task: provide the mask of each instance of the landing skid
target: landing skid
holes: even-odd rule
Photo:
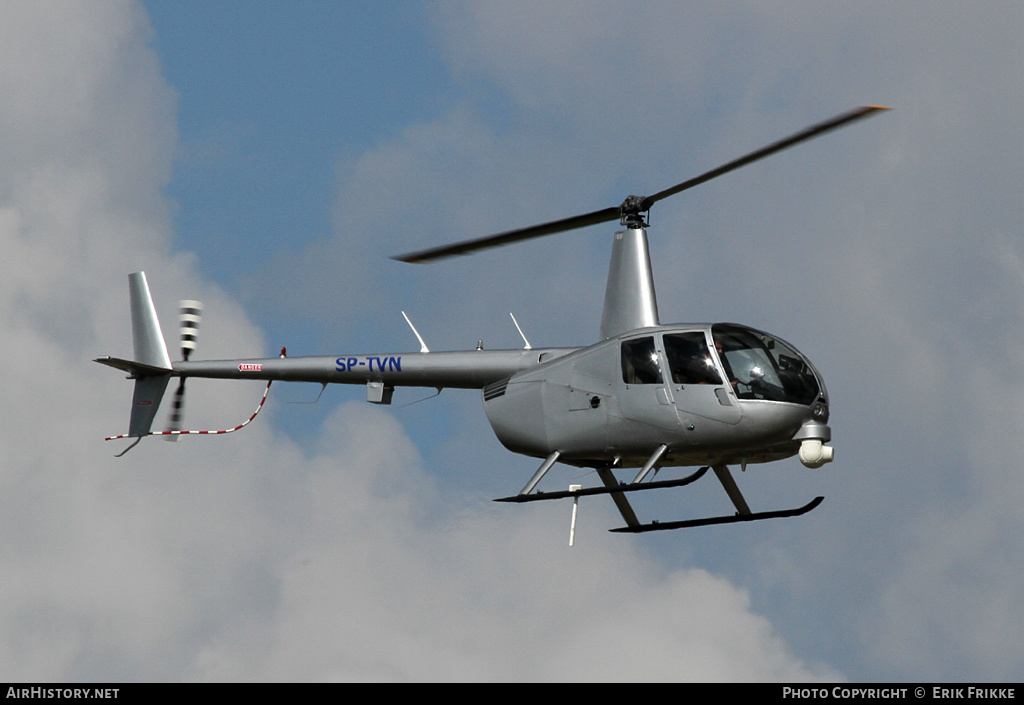
[[[818,496],[806,505],[795,509],[723,516],[700,519],[669,522],[654,522],[647,524],[610,529],[611,532],[622,533],[639,533],[687,528],[710,525],[752,521],[775,518],[782,518],[800,516],[809,512],[817,507],[823,500],[823,496]]]
[[[557,461],[560,455],[557,451],[550,455],[519,494],[493,500],[500,502],[520,503],[573,498],[573,515],[571,537],[575,534],[576,512],[579,497],[583,496],[610,495],[627,526],[609,530],[618,533],[642,533],[654,531],[663,531],[694,527],[800,516],[811,511],[821,504],[824,498],[820,496],[798,508],[755,513],[751,511],[735,482],[728,467],[723,463],[703,467],[686,477],[670,480],[643,482],[646,477],[656,465],[669,446],[663,445],[654,451],[634,480],[628,483],[619,481],[611,472],[613,465],[595,468],[604,486],[585,488],[573,484],[568,491],[544,492],[534,490],[544,476]],[[685,486],[703,477],[709,469],[713,470],[737,511],[732,515],[668,522],[653,521],[645,524],[639,521],[626,496],[629,493],[645,490],[661,489]]]

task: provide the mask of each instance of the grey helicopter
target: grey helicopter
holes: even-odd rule
[[[834,460],[829,422],[829,398],[822,375],[800,350],[776,335],[735,323],[662,324],[659,318],[647,233],[649,210],[657,202],[798,144],[888,109],[881,106],[866,106],[841,114],[648,197],[630,196],[621,204],[589,213],[394,257],[401,262],[424,263],[617,220],[621,227],[614,235],[598,342],[575,348],[533,348],[525,338],[523,349],[431,351],[406,316],[421,348],[417,352],[288,357],[283,347],[278,358],[191,361],[203,306],[196,301],[181,302],[181,361],[171,362],[144,272],[128,275],[134,359],[100,357],[94,361],[126,372],[135,383],[128,432],[105,440],[134,438],[121,457],[145,436],[214,435],[238,431],[257,417],[273,381],[329,384],[365,385],[367,402],[389,405],[397,387],[480,389],[484,410],[497,439],[511,452],[543,460],[521,492],[494,501],[522,503],[573,498],[573,527],[579,497],[609,494],[626,525],[610,531],[636,533],[804,515],[819,506],[822,496],[794,509],[752,512],[728,467],[797,458],[807,468],[819,468]],[[242,425],[215,431],[181,430],[186,379],[195,378],[264,380],[268,383],[254,413]],[[712,469],[736,509],[735,515],[641,523],[629,501],[630,493],[686,486]],[[556,463],[593,470],[601,483],[590,488],[571,484],[568,490],[540,491],[540,482]],[[166,431],[151,430],[170,378],[179,377]],[[660,468],[699,468],[675,479],[655,479]],[[636,468],[630,481],[619,480],[614,471]]]

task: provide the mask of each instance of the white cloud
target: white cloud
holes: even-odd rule
[[[748,595],[725,581],[696,568],[664,574],[646,559],[626,551],[618,540],[591,529],[577,553],[567,553],[561,521],[556,537],[539,517],[471,507],[453,516],[450,504],[437,503],[428,477],[397,469],[399,458],[358,449],[360,438],[391,419],[353,404],[343,406],[323,431],[342,437],[337,446],[357,453],[352,466],[339,472],[336,455],[315,457],[299,493],[308,498],[302,548],[284,562],[276,609],[256,631],[238,630],[239,641],[204,651],[198,666],[201,677],[384,680],[522,679],[533,680],[756,680],[837,678],[835,671],[805,666],[792,657],[766,620],[751,613]],[[414,463],[415,452],[405,443],[405,468]],[[247,645],[254,642],[267,647],[254,653]]]

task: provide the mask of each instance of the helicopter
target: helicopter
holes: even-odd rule
[[[574,533],[577,502],[583,496],[610,495],[625,524],[610,531],[636,533],[799,516],[820,506],[823,496],[794,509],[752,512],[728,467],[772,462],[796,456],[807,468],[819,468],[833,461],[828,396],[823,377],[807,357],[779,336],[737,323],[661,324],[659,317],[647,233],[649,211],[655,203],[805,141],[889,109],[872,105],[851,110],[650,196],[629,196],[620,205],[537,225],[396,256],[403,263],[424,263],[617,220],[622,228],[614,233],[598,342],[575,348],[533,348],[523,334],[523,349],[430,351],[411,321],[405,317],[420,344],[420,352],[288,357],[284,348],[276,358],[199,361],[189,359],[195,349],[203,305],[193,301],[181,302],[181,361],[171,362],[144,272],[128,275],[134,359],[99,357],[94,361],[124,371],[135,382],[128,432],[105,440],[134,438],[121,457],[146,436],[214,435],[239,431],[258,415],[273,381],[330,384],[365,385],[367,402],[389,405],[397,387],[480,389],[485,414],[498,440],[511,452],[543,460],[521,491],[494,501],[519,503],[572,498]],[[181,430],[186,379],[201,378],[264,380],[268,382],[255,412],[243,424],[217,431]],[[735,514],[675,521],[640,522],[629,500],[631,493],[686,486],[712,469],[735,508]],[[593,470],[601,482],[595,486],[570,485],[569,490],[541,491],[537,487],[556,463]],[[170,378],[178,377],[167,431],[151,430]],[[698,468],[690,474],[672,479],[654,479],[660,469]],[[637,468],[631,481],[619,480],[614,471]]]

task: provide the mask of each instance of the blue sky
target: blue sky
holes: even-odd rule
[[[435,114],[457,93],[431,42],[425,9],[414,3],[394,3],[386,13],[367,4],[313,1],[297,4],[271,2],[245,6],[237,3],[147,3],[155,31],[154,42],[169,82],[177,90],[180,144],[169,193],[179,204],[176,232],[182,248],[206,250],[202,266],[225,280],[257,269],[280,247],[295,248],[330,233],[330,205],[337,183],[336,164],[385,139],[403,125]],[[249,244],[244,258],[236,250],[239,240]]]
[[[0,671],[22,680],[1019,680],[1024,671],[1020,484],[1024,257],[1020,184],[1020,5],[993,2],[985,13],[954,3],[626,3],[184,3],[111,1],[0,4],[0,323],[7,332],[10,373],[2,376],[0,523],[8,539],[0,555]],[[179,298],[206,302],[197,356],[364,353],[418,349],[399,312],[407,311],[432,350],[521,345],[507,313],[513,311],[534,346],[585,344],[597,337],[611,231],[600,227],[421,268],[393,262],[389,255],[614,205],[629,193],[651,193],[846,109],[873,102],[895,110],[657,204],[650,236],[662,320],[737,320],[778,334],[810,355],[829,383],[836,462],[811,472],[794,460],[746,470],[737,481],[756,510],[796,506],[821,493],[826,503],[801,519],[634,538],[607,534],[619,521],[609,502],[583,502],[576,548],[565,547],[569,507],[498,507],[489,500],[520,489],[536,464],[500,448],[473,393],[449,390],[430,402],[401,390],[387,409],[365,404],[361,388],[330,388],[317,406],[286,403],[314,398],[317,388],[274,386],[265,413],[239,434],[167,444],[151,438],[120,460],[102,437],[124,431],[131,386],[92,357],[129,354],[126,274],[145,268],[169,338]],[[229,427],[248,414],[262,390],[242,383],[189,383],[187,426]],[[637,507],[663,519],[731,512],[722,489],[710,481]],[[580,479],[559,469],[554,484]]]

